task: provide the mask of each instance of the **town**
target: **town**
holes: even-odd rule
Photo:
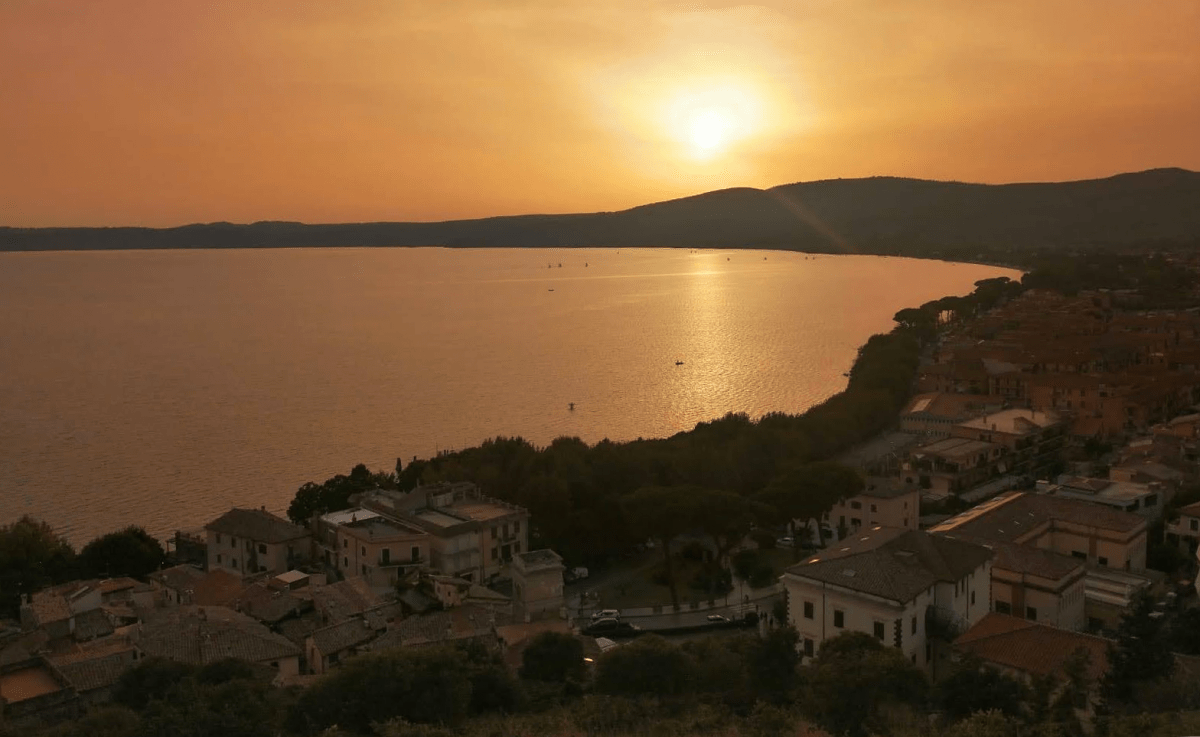
[[[360,466],[344,483],[301,488],[288,519],[259,508],[233,508],[194,531],[179,531],[145,570],[111,571],[128,551],[113,544],[111,561],[83,565],[92,575],[53,582],[50,557],[25,572],[28,590],[5,585],[15,616],[0,633],[0,690],[4,728],[31,729],[79,719],[111,702],[129,706],[138,671],[173,663],[205,673],[238,660],[270,688],[317,694],[358,662],[450,646],[477,653],[509,676],[530,677],[545,652],[560,648],[569,662],[542,677],[601,693],[672,696],[670,673],[649,684],[627,671],[613,684],[615,667],[641,668],[669,649],[697,657],[702,636],[752,639],[756,669],[782,657],[782,677],[754,687],[749,699],[773,706],[743,710],[761,723],[790,718],[784,709],[806,688],[797,717],[816,734],[903,733],[870,697],[877,684],[849,684],[867,699],[822,704],[823,671],[841,658],[888,665],[871,670],[928,685],[910,697],[890,695],[913,713],[1021,724],[1050,719],[1068,734],[1092,732],[1099,721],[1154,708],[1167,712],[1200,708],[1200,610],[1196,578],[1200,517],[1200,309],[1149,308],[1136,290],[1025,288],[1002,279],[981,283],[974,298],[951,298],[897,314],[893,337],[916,346],[916,360],[888,422],[863,421],[829,460],[810,448],[798,464],[768,462],[770,477],[744,472],[733,482],[720,462],[678,474],[713,483],[639,488],[618,503],[629,527],[584,540],[605,519],[537,512],[560,502],[472,474],[468,456],[397,465],[397,474],[373,475]],[[352,726],[301,697],[287,717],[294,733]],[[895,349],[867,344],[846,393],[862,392],[872,349],[899,365]],[[452,724],[462,713],[384,712],[376,716]],[[30,519],[3,528],[4,536],[51,534]],[[998,678],[1016,689],[1003,698]],[[681,600],[677,584],[694,578]]]

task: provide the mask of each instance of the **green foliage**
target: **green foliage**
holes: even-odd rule
[[[802,701],[804,711],[819,724],[835,734],[866,735],[879,725],[887,707],[898,704],[919,707],[924,705],[929,689],[926,675],[897,649],[886,647],[875,638],[860,632],[847,632],[824,643],[807,674]]]
[[[934,690],[934,700],[946,714],[955,719],[962,719],[975,713],[992,711],[1008,716],[1020,716],[1025,695],[1025,686],[1015,679],[983,664],[978,657],[967,655],[962,658],[955,672],[938,683]]]
[[[633,696],[649,695],[664,696],[680,696],[689,689],[693,675],[690,662],[686,655],[679,647],[656,635],[646,635],[629,643],[604,653],[597,661],[594,687],[597,692],[610,695]]]
[[[419,723],[457,723],[466,717],[471,706],[472,688],[468,658],[463,652],[452,648],[429,648],[365,655],[348,660],[336,671],[320,680],[301,695],[288,717],[287,722],[290,730],[304,734],[312,734],[333,725],[364,733],[373,722],[383,722],[396,717]]]
[[[787,626],[770,630],[764,638],[755,641],[748,651],[748,668],[750,676],[750,687],[760,698],[777,704],[791,701],[797,684],[797,669],[800,659],[797,649],[799,635],[794,628]]]
[[[166,553],[160,542],[151,536],[141,527],[131,526],[119,531],[104,535],[89,542],[79,553],[78,560],[80,574],[89,577],[105,577],[128,576],[142,578],[161,568],[166,558]]]
[[[568,680],[583,681],[585,673],[585,667],[582,641],[569,633],[543,632],[535,636],[522,654],[521,678],[526,679],[560,682]]]
[[[1107,660],[1109,667],[1102,681],[1102,694],[1104,711],[1112,713],[1134,708],[1135,685],[1168,678],[1174,669],[1175,661],[1163,637],[1161,620],[1151,617],[1153,602],[1144,592],[1123,616],[1117,631],[1115,641],[1109,648]]]
[[[337,475],[320,484],[308,482],[300,487],[289,506],[287,513],[290,520],[297,525],[306,526],[313,516],[346,509],[350,506],[349,497],[354,494],[379,488],[390,489],[397,488],[396,475],[384,472],[372,472],[363,464],[357,464],[348,475]]]
[[[75,552],[66,540],[58,536],[49,525],[25,515],[14,523],[0,527],[0,615],[17,618],[21,596],[35,591],[45,586],[70,580],[74,577],[75,563]]]
[[[194,676],[196,670],[190,665],[159,657],[146,658],[123,674],[113,688],[112,701],[138,711],[144,710],[151,701],[164,699],[179,683]]]

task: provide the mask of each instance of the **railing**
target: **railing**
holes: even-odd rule
[[[426,558],[420,557],[407,559],[397,558],[391,558],[385,559],[381,557],[377,560],[376,565],[380,567],[400,567],[412,565],[423,564],[427,562]]]

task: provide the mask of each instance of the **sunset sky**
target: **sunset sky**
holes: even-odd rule
[[[887,175],[989,182],[1078,179],[1165,166],[1200,169],[1200,0],[1014,0],[988,3],[957,0],[800,0],[746,4],[715,2],[468,0],[0,0],[0,225],[173,225],[191,222],[433,220],[520,213],[612,210],[728,186],[765,186],[817,179]]]

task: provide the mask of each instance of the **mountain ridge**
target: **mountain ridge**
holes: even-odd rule
[[[948,249],[1128,246],[1159,242],[1200,246],[1200,173],[1180,168],[1162,168],[1075,181],[990,184],[883,176],[798,182],[766,188],[733,187],[612,211],[585,213],[512,215],[432,222],[309,223],[281,221],[195,223],[167,228],[127,226],[47,228],[0,227],[0,251],[228,248],[433,246],[458,247],[691,247],[774,248],[820,252],[851,252],[929,255]]]

